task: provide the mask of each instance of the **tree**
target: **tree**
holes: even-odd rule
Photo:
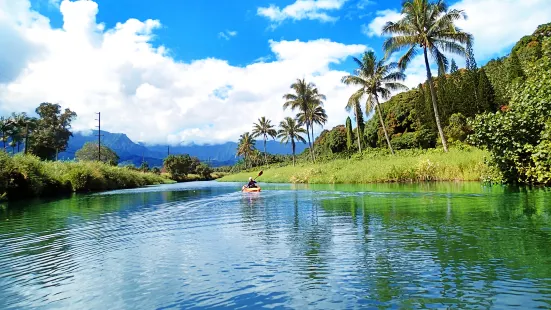
[[[509,60],[508,71],[508,76],[509,82],[511,82],[516,79],[519,78],[524,78],[525,76],[524,72],[523,70],[519,59],[517,53],[513,51],[510,56]]]
[[[258,119],[258,123],[254,123],[253,131],[252,132],[252,136],[255,138],[261,136],[263,137],[264,143],[264,155],[265,163],[267,166],[267,164],[266,141],[269,135],[273,139],[275,139],[277,132],[274,128],[275,127],[271,124],[271,120],[264,118],[266,117],[262,117]]]
[[[281,139],[281,143],[287,144],[290,140],[292,149],[293,167],[295,164],[295,145],[296,147],[295,141],[306,143],[306,140],[300,134],[308,133],[296,120],[290,117],[286,117],[283,122],[281,121],[279,126],[280,128],[278,132],[277,138]]]
[[[317,106],[315,106],[316,101],[321,105],[322,101],[326,99],[324,95],[320,94],[314,83],[306,83],[304,79],[296,79],[298,80],[289,87],[295,92],[293,93],[284,94],[283,99],[287,101],[283,105],[284,109],[290,108],[293,110],[299,110],[304,115],[303,119],[307,132],[309,148],[312,160],[315,161],[315,159],[310,137],[310,126],[312,126],[312,120],[310,116],[314,114],[309,111]]]
[[[0,140],[2,141],[3,145],[3,150],[6,151],[6,143],[9,136],[9,133],[12,128],[13,124],[13,122],[11,118],[7,118],[2,116],[1,118],[0,116],[0,135],[1,133]]]
[[[26,133],[27,126],[32,120],[27,114],[23,112],[24,113],[12,113],[11,118],[13,122],[13,127],[10,134],[12,142],[16,144],[17,148],[17,152],[20,152],[20,147],[24,140]]]
[[[140,166],[139,168],[142,172],[146,173],[145,172],[149,171],[149,165],[147,161],[143,161]]]
[[[314,141],[314,125],[317,124],[323,127],[323,126],[327,121],[327,115],[325,110],[322,106],[322,101],[313,101],[309,103],[309,107],[306,112],[302,112],[297,113],[296,117],[300,123],[305,123],[308,121],[310,124],[312,140]],[[315,142],[312,145],[312,152],[315,160]]]
[[[385,64],[386,59],[377,60],[374,51],[369,51],[364,53],[362,60],[354,57],[354,60],[358,66],[353,75],[344,76],[341,81],[347,85],[353,85],[361,87],[350,97],[347,109],[352,105],[360,101],[362,97],[367,96],[366,105],[366,115],[375,109],[377,111],[382,128],[384,132],[387,143],[391,153],[394,153],[383,118],[380,108],[379,96],[383,99],[388,99],[391,95],[391,91],[404,89],[408,88],[397,81],[403,81],[405,78],[405,74],[397,69],[398,63],[391,63]]]
[[[70,109],[65,109],[62,114],[60,104],[42,103],[35,111],[40,117],[37,123],[37,126],[30,142],[30,151],[42,159],[57,159],[58,152],[65,151],[69,139],[72,135],[70,130],[71,126],[71,121],[76,117],[76,113],[71,111]]]
[[[495,111],[495,95],[494,90],[486,74],[483,68],[479,70],[478,87],[477,91],[478,93],[477,99],[478,97],[478,106],[479,108],[478,113],[489,111]]]
[[[192,162],[192,158],[187,153],[182,155],[170,155],[165,158],[163,165],[167,172],[171,174],[173,179],[179,179],[188,175],[191,171]]]
[[[433,83],[428,57],[429,52],[436,61],[439,71],[447,71],[448,62],[443,52],[461,55],[465,55],[465,48],[460,44],[466,44],[472,40],[471,35],[455,27],[454,22],[466,17],[465,11],[453,9],[448,11],[445,1],[441,0],[435,3],[429,2],[429,0],[406,0],[403,4],[401,12],[403,18],[396,22],[387,22],[383,28],[383,34],[394,35],[384,41],[384,47],[387,56],[406,47],[408,49],[398,62],[401,69],[405,69],[411,61],[418,53],[418,48],[422,49],[424,57],[428,83],[429,83],[434,114],[439,134],[441,138],[444,150],[448,151],[447,144],[439,117],[436,95]]]
[[[241,135],[238,144],[237,152],[237,156],[243,156],[244,158],[245,163],[245,167],[247,167],[247,159],[248,159],[252,156],[255,149],[255,142],[253,138],[250,134],[249,132],[245,132],[245,133]]]
[[[353,136],[352,125],[350,117],[347,117],[345,125],[346,127],[347,145],[347,149],[349,150],[351,149],[354,142],[353,141]]]
[[[210,179],[211,177],[212,170],[207,164],[201,163],[196,167],[196,173],[200,175],[202,178],[206,179]]]
[[[458,67],[454,59],[452,59],[451,62],[450,69],[450,73],[452,73],[452,74],[458,71]]]
[[[101,162],[114,166],[118,165],[120,157],[111,149],[105,145],[101,145],[101,149],[98,148],[98,143],[88,142],[83,145],[84,146],[75,153],[75,158],[79,161],[98,161],[98,151],[100,151],[101,158]]]

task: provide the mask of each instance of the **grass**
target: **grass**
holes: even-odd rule
[[[61,162],[41,161],[37,156],[18,154],[11,158],[4,152],[0,152],[0,199],[11,199],[51,196],[74,192],[86,192],[140,187],[150,185],[175,182],[162,176],[152,173],[145,173],[120,167],[111,166],[98,162]]]
[[[395,156],[368,151],[359,156],[355,156],[350,159],[336,159],[314,164],[310,163],[301,163],[294,166],[290,165],[283,167],[258,167],[253,170],[224,176],[218,181],[227,182],[237,181],[246,182],[249,176],[255,177],[261,169],[265,172],[258,181],[270,183],[301,183],[320,184],[353,183],[410,182],[441,181],[479,181],[490,170],[484,163],[484,158],[488,153],[480,149],[469,147],[453,148],[446,154],[441,149],[421,150],[398,150]]]

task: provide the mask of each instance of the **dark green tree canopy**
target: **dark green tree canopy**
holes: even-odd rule
[[[84,146],[75,153],[75,158],[80,161],[98,161],[98,143],[87,142]],[[114,166],[118,165],[119,161],[119,156],[112,150],[109,147],[102,145],[100,151],[101,161],[110,165]]]
[[[59,104],[43,103],[35,110],[39,117],[36,128],[29,142],[30,144],[30,151],[42,159],[55,159],[57,153],[66,150],[67,144],[69,139],[72,135],[71,128],[71,122],[77,117],[76,113],[67,108],[62,112]]]

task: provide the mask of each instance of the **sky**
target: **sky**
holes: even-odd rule
[[[276,125],[285,117],[296,113],[282,108],[284,94],[290,92],[290,85],[300,77],[313,82],[328,99],[323,103],[329,117],[325,129],[344,123],[348,114],[344,107],[354,88],[342,85],[340,79],[354,70],[353,57],[361,57],[362,52],[373,50],[379,57],[383,57],[381,29],[385,22],[398,20],[401,0],[185,0],[77,0],[0,0],[0,116],[22,111],[33,115],[36,107],[43,102],[57,103],[76,112],[78,116],[73,123],[73,131],[88,131],[97,125],[95,112],[101,112],[102,130],[125,133],[133,140],[149,144],[208,144],[236,141],[243,132],[250,130],[259,117],[265,116]],[[474,51],[479,66],[494,58],[508,54],[511,48],[521,37],[532,33],[538,25],[551,21],[551,0],[461,0],[448,2],[450,7],[464,10],[468,18],[457,25],[475,36]],[[414,87],[424,80],[426,73],[423,60],[418,56],[405,72],[407,86]],[[464,61],[454,56],[460,67]],[[323,129],[315,127],[316,136]]]

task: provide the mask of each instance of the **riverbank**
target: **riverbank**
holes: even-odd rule
[[[484,163],[484,157],[488,156],[487,152],[476,148],[469,147],[451,148],[447,154],[440,149],[420,150],[398,150],[395,155],[390,155],[367,151],[360,156],[356,156],[350,159],[338,159],[314,164],[310,163],[303,163],[281,167],[256,167],[255,169],[225,176],[217,180],[223,182],[246,182],[249,176],[255,177],[261,169],[265,172],[257,181],[271,183],[307,183],[314,184],[357,183],[410,182],[439,181],[480,181],[489,173],[489,169]]]
[[[175,182],[165,177],[152,173],[145,173],[131,170],[127,168],[112,166],[97,162],[58,162],[42,161],[37,157],[30,155],[18,155],[11,157],[0,151],[0,200],[13,200],[17,199],[61,195],[73,192],[84,192],[134,188],[150,185],[162,184]]]

